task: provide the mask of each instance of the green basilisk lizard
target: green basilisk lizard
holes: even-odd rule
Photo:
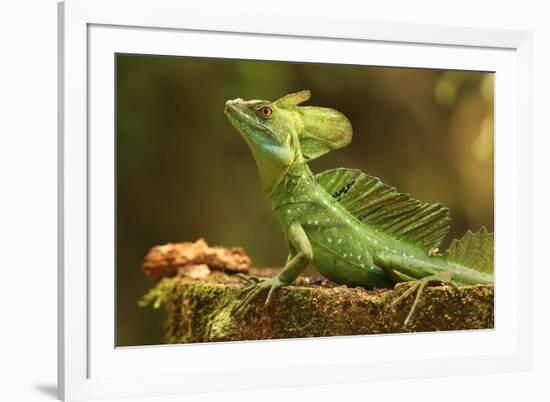
[[[421,202],[385,184],[378,179],[354,169],[338,168],[314,175],[306,163],[328,152],[348,145],[352,137],[352,126],[346,117],[334,109],[298,105],[310,99],[310,91],[301,91],[273,101],[233,99],[226,102],[225,114],[247,143],[253,155],[260,173],[263,189],[270,198],[275,212],[287,238],[289,253],[286,264],[279,274],[269,279],[250,278],[254,283],[247,288],[247,293],[234,308],[239,311],[264,290],[268,290],[265,305],[269,303],[275,290],[280,287],[291,284],[310,263],[325,277],[336,283],[369,288],[387,288],[403,282],[415,282],[394,303],[399,302],[416,291],[416,297],[405,323],[410,321],[425,286],[432,282],[455,284],[484,284],[493,282],[493,234],[482,228],[476,233],[469,232],[460,240],[455,240],[447,251],[440,254],[437,247],[449,231],[449,210],[441,205]]]

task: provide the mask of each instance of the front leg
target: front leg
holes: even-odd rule
[[[287,236],[289,244],[290,252],[287,262],[281,272],[273,278],[267,279],[255,284],[248,288],[244,289],[249,291],[244,298],[235,305],[233,311],[237,312],[241,310],[246,306],[258,295],[265,289],[269,289],[265,304],[268,305],[275,290],[282,286],[290,285],[313,259],[313,251],[307,235],[299,222],[293,222],[287,230]]]

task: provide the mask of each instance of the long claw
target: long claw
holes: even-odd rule
[[[241,279],[247,283],[257,283],[261,282],[262,279],[257,277],[242,273],[238,273],[234,276],[236,276]]]
[[[239,273],[235,274],[235,276],[243,280],[244,281],[249,281],[250,279],[249,275],[247,275],[243,273]]]
[[[254,286],[250,289],[249,289],[244,297],[238,304],[237,311],[239,311],[243,309],[249,302],[251,299],[251,295],[253,295],[257,290],[258,289]]]
[[[267,297],[264,304],[266,306],[270,305],[269,304],[271,299],[274,292],[278,287],[279,286],[272,286],[269,290]]]
[[[394,306],[400,303],[410,295],[415,292],[418,287],[419,287],[419,283],[417,282],[416,282],[406,290],[398,297],[392,302],[392,306]]]
[[[251,285],[243,290],[243,291],[247,291],[248,289],[248,292],[243,299],[236,304],[233,309],[233,313],[237,314],[243,310],[256,296],[264,290],[264,286],[260,286],[256,285]]]
[[[242,293],[247,292],[251,290],[256,287],[256,284],[252,284],[248,285],[242,288]]]
[[[266,307],[269,303],[275,290],[282,286],[282,282],[276,278],[271,278],[269,279],[261,280],[257,283],[254,283],[247,286],[242,289],[241,294],[244,294],[244,297],[233,306],[232,310],[233,314],[238,314],[256,297],[262,292],[267,289],[269,289],[265,303]]]
[[[414,282],[411,286],[392,302],[392,307],[398,304],[415,292],[416,292],[415,298],[412,306],[404,322],[404,327],[407,327],[410,323],[421,301],[422,295],[425,289],[425,287],[432,283],[446,284],[450,286],[459,293],[459,288],[452,280],[452,275],[449,273],[439,273],[437,274],[423,278]]]
[[[425,288],[429,282],[428,280],[424,280],[426,281],[421,281],[421,282],[416,293],[416,296],[412,306],[404,322],[404,327],[408,326],[416,310],[421,298],[421,296]]]
[[[252,291],[252,288],[256,285],[250,285],[242,289],[241,293],[246,293],[243,299],[240,300],[233,306],[232,311],[235,314],[237,314],[242,310],[244,306],[244,302],[249,293],[246,292],[248,292]]]
[[[240,301],[239,301],[234,305],[232,309],[232,313],[235,315],[239,315],[243,309],[245,305],[242,300]]]
[[[403,287],[408,288],[411,286],[411,282],[400,282],[396,284],[395,283],[394,289],[397,290],[398,290]]]
[[[256,287],[256,288],[251,291],[247,297],[247,303],[248,303],[252,300],[264,290],[264,288],[259,286]]]

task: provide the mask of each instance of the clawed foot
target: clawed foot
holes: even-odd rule
[[[240,314],[250,302],[264,290],[269,289],[265,302],[265,307],[269,304],[275,290],[284,285],[277,277],[273,278],[263,278],[250,276],[239,274],[239,277],[250,284],[241,290],[244,297],[234,305],[232,310],[233,314]]]
[[[452,274],[448,272],[441,272],[415,281],[398,283],[395,287],[396,291],[405,286],[409,286],[402,294],[393,301],[391,305],[394,306],[400,303],[416,291],[416,296],[412,306],[404,322],[404,327],[408,326],[419,304],[423,292],[426,286],[430,285],[434,285],[446,284],[451,286],[458,292],[458,287],[452,280]]]

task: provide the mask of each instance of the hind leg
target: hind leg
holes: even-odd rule
[[[452,280],[452,273],[448,272],[438,272],[438,273],[413,281],[411,286],[392,302],[392,307],[400,303],[415,292],[416,294],[413,304],[404,322],[404,327],[408,326],[421,301],[423,292],[426,286],[431,285],[442,285],[446,284],[451,286],[458,291],[458,287]],[[396,285],[397,290],[400,286],[410,282],[403,282]]]
[[[446,271],[435,271],[430,267],[420,267],[417,261],[408,261],[393,254],[379,253],[374,257],[374,261],[396,285],[394,289],[398,290],[402,287],[409,286],[406,290],[392,302],[392,307],[398,304],[416,292],[416,295],[413,304],[404,322],[404,328],[409,325],[413,316],[421,302],[423,293],[426,286],[432,285],[447,284],[458,290],[457,285],[452,281],[453,277],[453,273]]]

